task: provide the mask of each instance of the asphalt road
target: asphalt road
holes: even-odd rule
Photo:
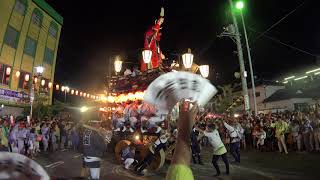
[[[231,163],[230,168],[230,175],[222,175],[218,177],[214,177],[215,171],[211,163],[210,148],[205,148],[202,153],[204,165],[191,165],[195,178],[195,179],[204,180],[214,179],[225,180],[245,180],[252,179],[256,180],[285,179],[291,180],[300,179],[320,179],[320,176],[318,163],[320,160],[320,153],[314,153],[310,154],[304,153],[290,153],[286,155],[275,152],[269,153],[264,152],[264,153],[252,151],[246,152],[242,152],[242,160],[241,164],[232,163],[233,159],[229,157]],[[82,163],[82,154],[67,150],[66,150],[64,151],[58,151],[54,153],[43,155],[39,155],[35,160],[42,165],[51,176],[67,179],[79,179]],[[149,173],[143,177],[135,175],[134,173],[123,169],[115,160],[113,154],[108,153],[104,159],[101,172],[101,179],[106,180],[121,180],[125,179],[132,180],[156,180],[164,179],[165,177],[168,164],[163,167],[159,172],[153,173]],[[220,160],[220,166],[221,172],[225,172],[224,165]]]

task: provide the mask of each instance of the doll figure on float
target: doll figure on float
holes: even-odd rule
[[[143,59],[141,63],[141,70],[142,72],[147,70],[150,69],[156,69],[160,67],[163,59],[165,59],[165,57],[162,52],[160,48],[160,43],[161,35],[162,35],[160,31],[161,29],[161,25],[163,24],[164,20],[164,8],[161,8],[160,17],[155,22],[155,24],[148,29],[145,34],[144,41],[144,48],[145,50],[149,50],[152,52],[151,59],[150,63],[146,64]]]

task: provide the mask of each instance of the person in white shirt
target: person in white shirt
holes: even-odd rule
[[[221,139],[218,131],[216,128],[215,124],[208,124],[205,131],[204,131],[199,128],[197,128],[198,131],[208,138],[209,143],[210,143],[213,148],[213,152],[212,163],[216,170],[216,175],[214,176],[218,176],[220,175],[220,171],[219,167],[217,163],[218,159],[221,157],[226,167],[226,174],[229,174],[229,163],[227,157],[227,151]]]
[[[259,132],[258,130],[256,137],[257,135],[257,149],[261,149],[262,146],[264,146],[264,141],[266,137],[266,133],[262,127],[259,127]]]
[[[234,158],[236,162],[240,163],[240,143],[241,137],[244,131],[240,124],[235,121],[233,122],[233,126],[231,126],[224,121],[223,123],[225,127],[228,131],[229,135],[231,139],[230,140],[230,149],[231,153]]]

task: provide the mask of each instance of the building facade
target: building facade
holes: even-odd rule
[[[11,106],[17,105],[24,106],[29,105],[29,100],[32,84],[36,88],[38,92],[47,97],[47,103],[51,105],[55,69],[57,52],[61,30],[63,23],[63,18],[49,5],[43,0],[1,0],[0,3],[0,103]],[[44,71],[41,76],[37,76],[35,66],[44,66]]]

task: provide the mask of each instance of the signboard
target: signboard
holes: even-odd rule
[[[245,109],[246,111],[250,110],[249,100],[249,96],[248,95],[244,95],[244,99]]]
[[[207,104],[212,97],[217,93],[217,89],[206,79],[199,75],[187,72],[171,72],[162,75],[153,81],[149,86],[144,96],[144,101],[145,101],[156,106],[160,113],[167,113],[182,99],[187,99],[193,102],[196,101],[198,105],[202,107]]]
[[[29,100],[29,96],[26,94],[22,92],[14,91],[0,88],[0,100],[3,101],[7,101],[17,103],[27,103]]]

